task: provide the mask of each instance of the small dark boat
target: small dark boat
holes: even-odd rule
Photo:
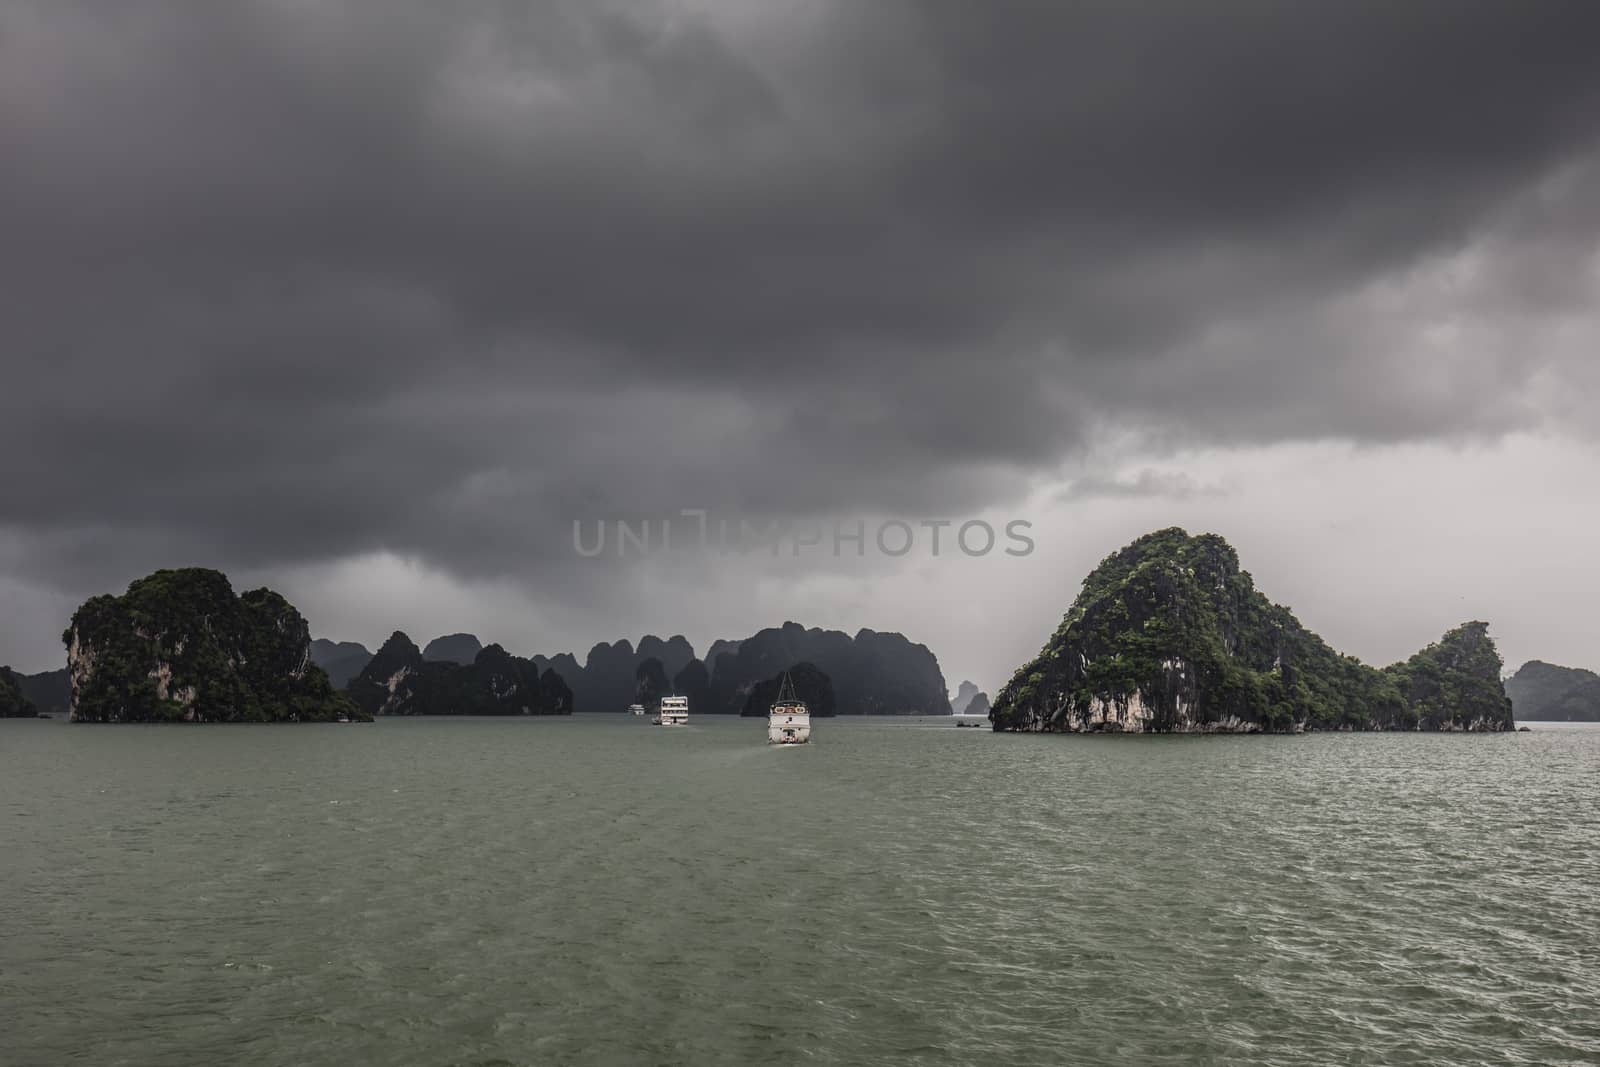
[[[984,725],[982,722],[971,722],[959,721],[955,724],[957,728],[978,728]]]

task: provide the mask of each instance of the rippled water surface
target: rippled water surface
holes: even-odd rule
[[[1568,726],[1506,736],[1390,735],[1129,738],[996,735],[939,722],[821,720],[812,746],[769,750],[761,721],[704,719],[678,732],[619,715],[564,720],[385,721],[371,726],[88,727],[57,722],[0,722],[0,1060],[8,1064],[529,1064],[1600,1063],[1600,729]]]

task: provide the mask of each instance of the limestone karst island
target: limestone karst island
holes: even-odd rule
[[[1337,652],[1257,590],[1229,543],[1214,534],[1192,536],[1174,527],[1148,534],[1105,559],[1084,581],[1082,591],[1037,657],[1020,667],[996,697],[990,716],[996,730],[1063,732],[1299,733],[1310,730],[1392,730],[1501,731],[1514,729],[1512,706],[1501,683],[1501,660],[1483,622],[1466,622],[1403,662],[1378,670]]]

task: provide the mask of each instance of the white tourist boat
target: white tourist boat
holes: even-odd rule
[[[653,721],[655,725],[666,726],[688,726],[688,698],[681,696],[668,696],[662,698],[659,712]]]
[[[631,704],[628,710],[633,716],[644,716],[646,713],[646,708],[641,704]]]
[[[809,743],[811,733],[809,707],[796,696],[790,677],[785,674],[778,699],[769,709],[768,743],[784,745]]]

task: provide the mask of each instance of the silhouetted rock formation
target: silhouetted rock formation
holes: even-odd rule
[[[1505,691],[1512,701],[1516,721],[1534,721],[1600,722],[1600,675],[1585,669],[1563,667],[1536,660],[1525,663],[1505,684]]]
[[[331,684],[337,689],[343,689],[355,678],[372,658],[373,653],[357,642],[335,642],[324,639],[313,639],[310,651],[312,660],[328,674]]]
[[[7,666],[0,666],[0,718],[34,718],[39,714],[39,710],[34,703],[24,695],[21,685],[22,676],[13,671]]]
[[[836,714],[837,702],[832,680],[812,663],[801,662],[791,668],[753,686],[746,697],[741,713],[745,717],[767,716],[773,703],[777,700],[785,674],[791,679],[797,697],[806,704],[811,717],[830,717]]]
[[[422,659],[431,662],[449,662],[464,666],[473,663],[484,647],[475,635],[463,633],[457,633],[439,637],[429,642],[422,652]]]
[[[651,657],[640,663],[635,671],[635,686],[634,701],[650,710],[659,710],[661,697],[669,694],[669,682],[665,668],[660,659]]]
[[[688,698],[691,711],[706,709],[710,684],[709,673],[704,662],[696,658],[689,661],[673,678],[673,693]]]
[[[966,710],[971,701],[979,692],[978,687],[969,680],[963,680],[960,684],[957,692],[950,702],[952,713],[958,715],[967,714]]]
[[[986,692],[980,691],[972,697],[960,714],[964,716],[988,716],[991,710],[990,700]]]
[[[923,645],[912,643],[902,635],[862,629],[854,637],[838,631],[805,628],[791,621],[781,627],[763,630],[738,644],[737,650],[720,654],[712,665],[708,711],[732,714],[742,713],[748,694],[758,684],[802,662],[811,663],[830,677],[836,691],[838,715],[950,714],[947,690],[934,655]]]
[[[541,673],[533,661],[513,656],[494,643],[479,651],[472,662],[464,666],[450,661],[428,661],[404,632],[394,632],[349,688],[349,694],[371,715],[569,715],[573,709],[572,695],[564,680],[552,671]]]
[[[33,703],[40,714],[67,715],[70,711],[71,690],[69,671],[64,667],[56,670],[32,675],[17,675],[18,684],[24,697]]]
[[[653,635],[646,635],[640,640],[637,650],[627,639],[593,645],[581,667],[572,655],[564,653],[548,658],[536,655],[531,659],[542,669],[555,668],[570,684],[579,709],[588,712],[625,712],[629,705],[636,702],[639,667],[651,658],[659,661],[665,678],[674,679],[694,658],[693,648],[682,634],[663,640]]]
[[[829,675],[835,688],[838,714],[949,714],[950,708],[937,660],[925,646],[908,641],[903,635],[862,629],[854,637],[838,631],[810,630],[790,622],[740,641],[715,641],[716,660],[698,661],[689,642],[679,635],[665,641],[646,635],[636,649],[626,640],[594,645],[581,668],[570,654],[532,658],[542,668],[557,668],[569,680],[581,711],[624,711],[638,697],[638,669],[648,659],[659,659],[671,690],[688,697],[695,713],[740,714],[752,689],[760,682],[806,661]]]
[[[694,649],[683,635],[675,635],[664,641],[653,635],[645,635],[640,641],[636,651],[636,657],[641,662],[652,657],[659,660],[667,677],[673,677],[685,667],[695,656]]]

